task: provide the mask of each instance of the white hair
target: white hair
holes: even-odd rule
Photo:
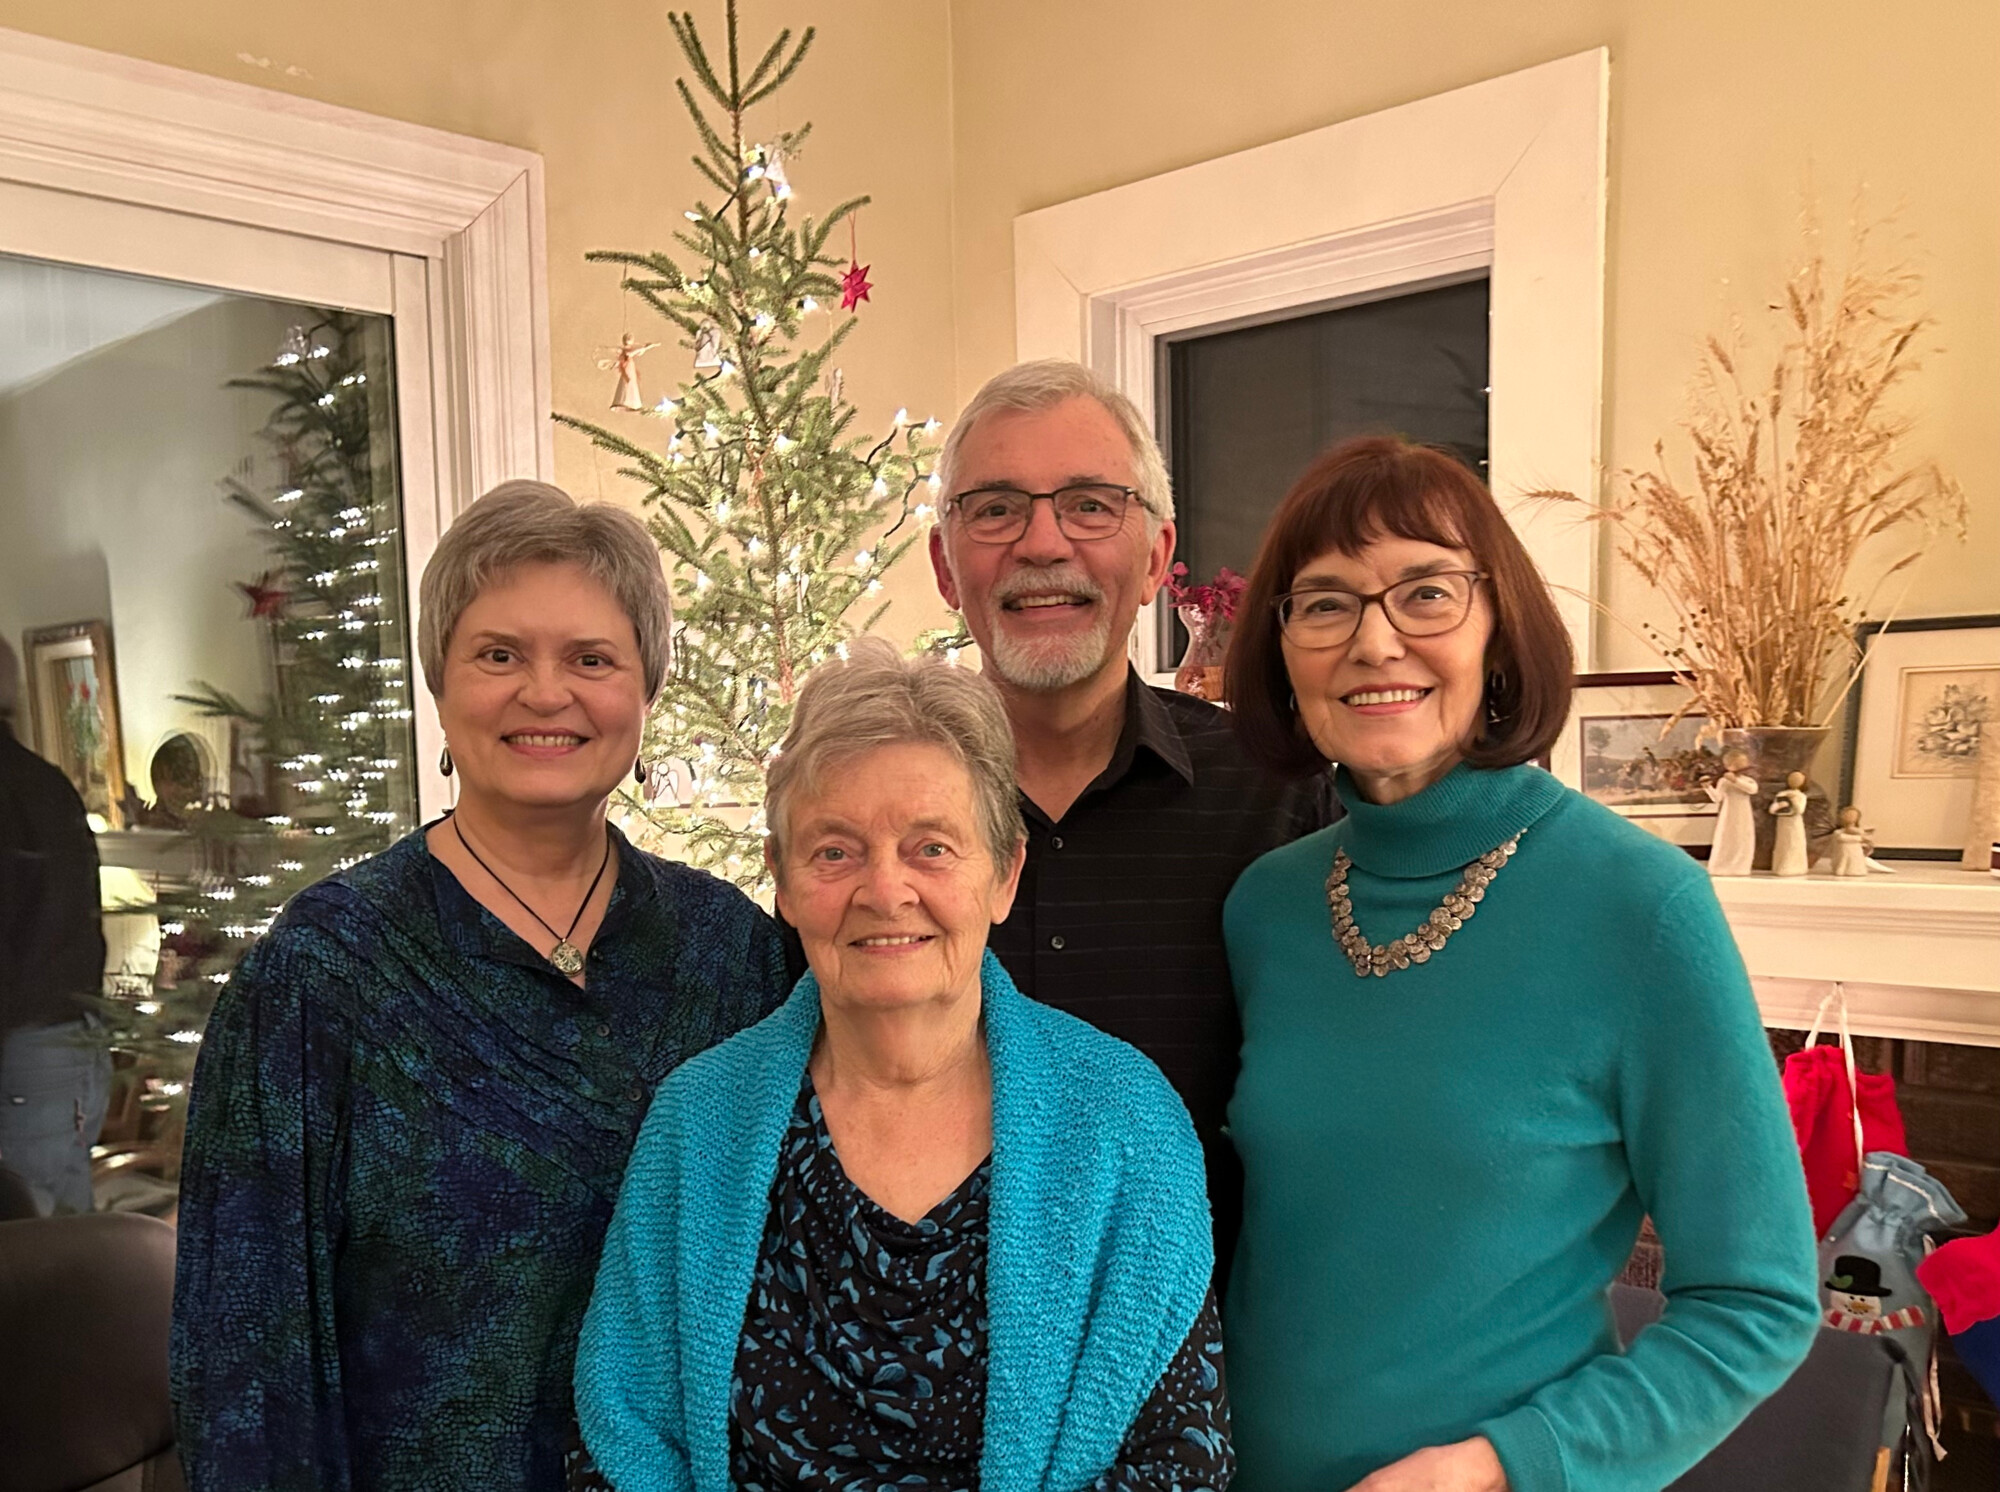
[[[419,660],[429,689],[435,696],[442,691],[447,651],[459,617],[486,586],[523,563],[575,563],[605,586],[632,622],[636,631],[646,696],[657,699],[669,664],[672,607],[656,545],[632,513],[605,503],[579,505],[563,490],[539,481],[517,480],[501,483],[464,510],[445,533],[426,566],[420,583]]]
[[[1093,399],[1110,414],[1125,436],[1132,452],[1135,488],[1147,514],[1151,533],[1175,516],[1170,478],[1158,445],[1135,404],[1108,381],[1081,363],[1057,358],[1023,362],[992,377],[981,387],[958,416],[942,447],[938,469],[947,500],[957,492],[957,467],[964,442],[982,417],[997,410],[1041,412],[1078,397]]]
[[[849,643],[847,658],[816,667],[801,689],[780,752],[767,771],[765,808],[774,858],[779,864],[797,799],[816,795],[827,772],[877,748],[916,743],[938,745],[959,761],[970,777],[980,824],[997,876],[1004,872],[1025,835],[1016,782],[1015,740],[997,689],[980,675],[929,656],[905,658],[883,639],[864,636]]]

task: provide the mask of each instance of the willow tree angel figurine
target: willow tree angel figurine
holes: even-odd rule
[[[1806,815],[1808,796],[1805,790],[1807,779],[1802,772],[1794,771],[1787,775],[1785,788],[1774,795],[1768,813],[1777,819],[1771,865],[1772,874],[1783,876],[1802,876],[1808,873],[1809,861],[1807,846]]]
[[[1749,764],[1749,755],[1739,748],[1732,748],[1723,754],[1724,773],[1715,784],[1704,789],[1710,798],[1719,805],[1716,831],[1707,866],[1713,877],[1745,876],[1751,873],[1755,850],[1755,822],[1752,815],[1752,801],[1757,791],[1756,781],[1744,770]]]
[[[599,369],[617,369],[617,379],[610,408],[642,412],[646,407],[640,393],[637,372],[637,358],[656,347],[657,343],[638,344],[630,332],[624,332],[612,356],[598,360]]]
[[[1860,809],[1850,805],[1840,809],[1837,826],[1832,835],[1831,874],[1841,877],[1866,877],[1870,872],[1893,873],[1892,868],[1873,858],[1872,852],[1874,848],[1872,834],[1862,827]]]

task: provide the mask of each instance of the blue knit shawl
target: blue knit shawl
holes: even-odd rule
[[[982,1015],[992,1068],[994,1145],[988,1262],[989,1353],[982,1492],[1079,1492],[1111,1465],[1138,1412],[1194,1324],[1211,1278],[1212,1244],[1202,1155],[1183,1105],[1156,1068],[1132,1047],[1020,994],[990,951],[982,966]],[[729,1407],[734,1365],[782,1140],[820,1022],[819,987],[808,973],[779,1011],[681,1066],[662,1084],[632,1155],[584,1325],[576,1368],[577,1407],[587,1446],[620,1492],[729,1492]]]

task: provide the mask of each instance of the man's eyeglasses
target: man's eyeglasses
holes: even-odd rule
[[[1490,578],[1485,571],[1444,571],[1405,581],[1382,591],[1365,594],[1338,589],[1308,586],[1278,597],[1275,603],[1284,637],[1299,648],[1320,649],[1341,645],[1353,637],[1368,606],[1379,602],[1392,628],[1405,636],[1422,637],[1446,634],[1463,624],[1469,614],[1478,581]]]
[[[951,504],[967,537],[976,543],[1001,545],[1016,542],[1026,533],[1035,501],[1050,500],[1059,531],[1070,540],[1086,542],[1111,537],[1122,530],[1130,505],[1145,506],[1135,488],[1111,484],[1082,484],[1038,494],[1007,487],[979,488],[956,495]]]

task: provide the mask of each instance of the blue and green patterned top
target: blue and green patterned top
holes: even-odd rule
[[[171,1369],[182,1455],[193,1492],[382,1492],[415,1487],[506,1492],[562,1488],[577,1443],[570,1385],[576,1338],[626,1159],[655,1085],[682,1061],[762,1018],[788,989],[776,926],[739,891],[712,877],[634,850],[613,830],[619,876],[580,990],[478,903],[428,850],[423,832],[299,895],[238,968],[214,1011],[196,1071],[185,1156]]]

